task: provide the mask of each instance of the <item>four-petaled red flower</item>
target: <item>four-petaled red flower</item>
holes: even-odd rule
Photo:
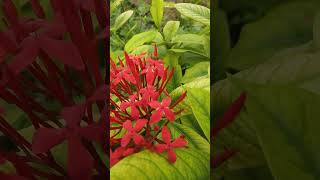
[[[160,104],[158,101],[151,101],[149,104],[151,107],[155,109],[151,117],[150,124],[153,124],[159,122],[161,118],[162,118],[164,114],[166,118],[170,121],[174,121],[175,119],[175,115],[174,113],[169,107],[171,103],[171,98],[166,96]]]
[[[181,137],[180,137],[173,141],[171,141],[171,136],[170,132],[167,127],[163,127],[162,130],[162,138],[165,143],[166,144],[159,144],[155,146],[155,151],[159,153],[164,153],[162,152],[167,151],[167,154],[169,162],[174,163],[176,160],[176,154],[173,149],[176,148],[181,148],[186,146],[187,145],[187,141]]]
[[[140,145],[142,142],[143,144],[144,138],[139,134],[138,134],[141,130],[147,123],[147,120],[145,119],[140,119],[136,121],[135,127],[132,126],[132,122],[129,120],[128,120],[123,124],[123,128],[127,130],[127,133],[122,137],[121,144],[122,147],[126,147],[130,142],[131,139],[133,139],[135,144]]]

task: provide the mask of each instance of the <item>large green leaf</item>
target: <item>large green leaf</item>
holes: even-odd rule
[[[124,48],[126,50],[124,51],[130,52],[134,50],[135,48],[140,46],[146,43],[153,41],[156,37],[158,32],[155,30],[152,30],[144,32],[134,35],[126,44]]]
[[[173,100],[175,100],[179,97],[186,91],[187,91],[187,88],[200,88],[210,91],[210,79],[207,77],[199,77],[201,78],[197,78],[194,80],[181,86],[180,86],[171,92],[170,95],[171,96]],[[179,115],[182,116],[192,114],[192,110],[187,100],[186,99],[181,102],[174,108],[177,110],[184,109],[184,111]]]
[[[226,15],[222,10],[218,9],[214,9],[213,16],[213,32],[212,36],[213,42],[213,47],[211,53],[212,55],[213,53],[213,66],[214,70],[213,81],[216,81],[225,77],[224,68],[224,63],[229,53],[231,46],[229,27]]]
[[[210,9],[206,7],[194,4],[188,3],[177,3],[175,6],[176,8],[182,15],[194,20],[195,21],[202,23],[209,26],[210,24]]]
[[[199,77],[206,76],[208,75],[208,67],[210,67],[210,62],[201,62],[187,69],[182,79],[182,83],[185,83],[190,82]]]
[[[179,134],[181,134],[185,136],[185,138],[188,142],[188,146],[193,148],[198,149],[208,154],[210,153],[210,146],[209,142],[205,139],[199,134],[191,128],[182,124],[174,123],[174,122],[169,124],[169,127],[171,127],[175,130],[179,132]]]
[[[320,135],[319,131],[320,125],[319,118],[320,96],[318,95],[301,89],[288,86],[273,86],[262,86],[244,87],[248,94],[248,99],[246,103],[246,108],[254,126],[262,148],[274,177],[278,180],[297,179],[314,180],[319,178],[320,157],[318,153],[320,149]]]
[[[205,180],[209,179],[210,173],[209,155],[203,152],[196,149],[188,148],[183,148],[181,149],[176,149],[177,156],[177,160],[174,164],[170,164],[167,160],[166,155],[160,155],[156,153],[148,151],[147,150],[130,156],[122,160],[117,164],[111,168],[110,173],[110,178],[113,180],[130,180],[134,179],[145,180],[152,180],[156,179],[175,180],[194,179]]]
[[[312,29],[314,16],[317,11],[320,10],[320,2],[306,1],[304,2],[292,2],[281,5],[268,12],[267,15],[255,22],[245,25],[242,29],[239,40],[236,45],[232,50],[226,63],[226,67],[236,70],[242,70],[261,63],[265,61],[277,52],[286,48],[293,47],[311,40],[312,38]]]
[[[129,19],[132,15],[134,11],[130,10],[129,10],[127,11],[126,11],[121,14],[117,17],[113,26],[111,30],[114,31],[116,31],[124,25]]]
[[[176,88],[181,85],[182,73],[181,67],[178,62],[179,55],[175,53],[170,52],[169,51],[165,57],[164,56],[164,61],[167,67],[168,65],[171,71],[172,68],[174,68],[174,73],[172,77],[166,87],[167,91],[170,92]]]
[[[208,140],[210,140],[210,92],[204,89],[194,88],[191,88],[187,89],[187,101],[190,105],[193,113],[197,120],[203,132]]]
[[[164,36],[166,40],[166,41],[170,42],[172,38],[173,37],[175,36],[178,30],[180,25],[180,21],[168,21],[166,25],[164,26],[163,31]]]
[[[164,4],[163,0],[152,0],[152,1],[150,9],[151,15],[153,19],[154,22],[159,29],[160,29],[161,23],[163,16],[164,8]]]

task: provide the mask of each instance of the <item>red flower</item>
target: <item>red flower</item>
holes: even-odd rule
[[[167,119],[171,121],[173,121],[175,120],[175,116],[173,111],[169,109],[169,107],[171,103],[171,98],[166,96],[160,104],[158,101],[151,101],[149,104],[151,107],[155,109],[151,117],[150,124],[158,123],[163,116],[163,113]]]
[[[113,152],[111,148],[110,151],[110,165],[111,167],[118,162],[119,162],[121,158],[129,155],[133,153],[134,153],[134,149],[132,148],[127,148],[127,149],[123,147],[120,147],[118,148],[114,151]]]
[[[132,126],[132,122],[128,120],[123,124],[123,128],[127,130],[127,132],[122,138],[121,142],[121,146],[124,147],[128,145],[131,139],[133,139],[135,144],[140,145],[144,140],[144,138],[139,134],[138,134],[141,130],[147,123],[147,120],[145,119],[140,119],[138,120],[137,121],[135,127]]]
[[[185,147],[187,144],[187,142],[181,137],[178,138],[172,142],[171,141],[171,135],[167,127],[163,127],[162,130],[162,138],[165,143],[166,144],[159,144],[155,146],[155,151],[159,153],[161,153],[165,151],[167,151],[167,154],[169,162],[174,163],[176,160],[176,154],[173,150],[174,148],[178,148]]]
[[[127,102],[122,102],[120,106],[121,110],[124,110],[128,108],[129,107],[131,107],[131,114],[134,119],[137,119],[139,116],[139,112],[138,108],[141,103],[137,99],[137,94],[136,94],[129,96],[129,101]]]
[[[123,158],[133,153],[145,150],[152,150],[157,142],[162,142],[157,137],[164,125],[159,122],[162,117],[166,117],[165,121],[165,125],[175,120],[175,113],[179,114],[182,110],[175,112],[171,109],[185,98],[186,93],[184,93],[171,105],[171,99],[165,90],[166,86],[172,77],[174,70],[168,71],[168,66],[165,70],[163,61],[159,59],[146,58],[144,53],[140,55],[136,56],[125,53],[125,63],[119,59],[118,65],[111,60],[111,86],[110,90],[111,94],[110,107],[111,105],[110,122],[110,131],[112,131],[110,138],[111,154],[112,156],[110,162],[113,165]],[[183,138],[179,138],[175,141],[171,143],[169,133],[169,140],[165,146],[164,150],[168,150],[170,155],[170,162],[175,160],[172,147],[179,147],[186,144]],[[161,102],[159,97],[164,94],[168,95]],[[119,138],[119,134],[125,129],[126,134]],[[157,53],[155,48],[154,56],[156,57]],[[130,107],[131,113],[126,110]],[[134,143],[130,143],[132,139]]]

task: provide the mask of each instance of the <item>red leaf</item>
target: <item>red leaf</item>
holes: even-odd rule
[[[71,42],[67,42],[63,40],[59,40],[51,39],[46,37],[43,37],[39,38],[40,42],[40,46],[43,51],[47,53],[50,57],[55,58],[59,60],[65,64],[77,70],[83,70],[85,67],[79,52],[76,46],[74,46]]]
[[[32,148],[33,152],[36,153],[44,153],[56,145],[61,143],[65,138],[66,137],[65,130],[60,130],[48,128],[39,128],[35,133],[33,137]]]

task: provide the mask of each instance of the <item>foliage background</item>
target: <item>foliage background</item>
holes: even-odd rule
[[[237,150],[237,154],[226,161],[218,168],[214,170],[212,179],[222,179],[229,180],[244,179],[248,180],[255,179],[268,180],[275,179],[279,180],[294,179],[319,179],[319,165],[320,161],[316,152],[320,150],[319,143],[319,134],[314,130],[319,128],[318,112],[314,110],[319,108],[319,76],[320,72],[319,61],[319,2],[311,0],[302,1],[296,0],[257,0],[251,1],[243,0],[237,1],[229,0],[215,1],[213,22],[214,30],[213,34],[214,48],[213,77],[214,83],[212,87],[214,123],[219,123],[219,118],[231,103],[238,97],[241,92],[246,92],[247,99],[241,112],[233,122],[219,134],[213,143],[212,154],[216,155],[222,152],[225,147]]]

